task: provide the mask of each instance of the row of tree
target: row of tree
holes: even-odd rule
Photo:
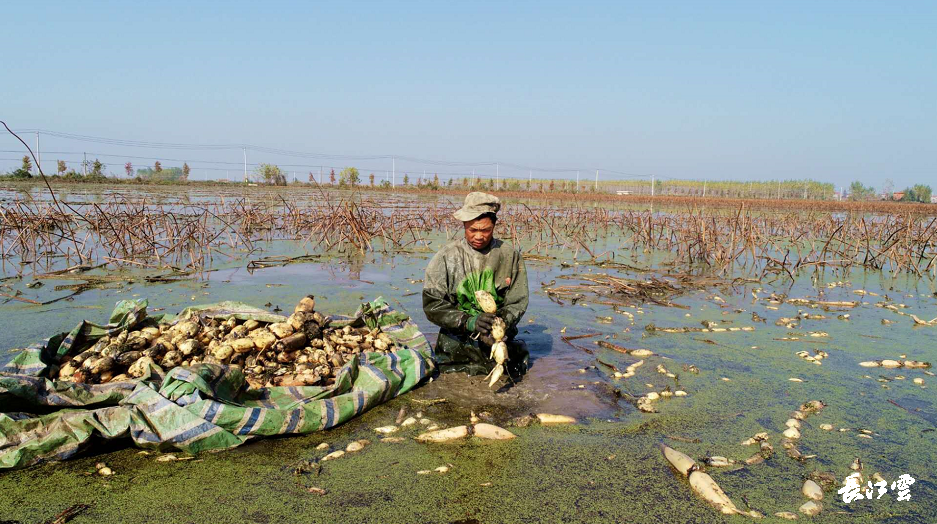
[[[138,180],[145,181],[174,182],[186,182],[190,173],[190,168],[185,162],[182,167],[163,168],[160,162],[156,161],[153,166],[136,170],[136,176]],[[56,176],[68,179],[106,179],[105,170],[107,166],[97,158],[93,160],[81,162],[81,173],[74,169],[69,169],[65,161],[57,160]],[[33,165],[30,156],[23,156],[21,167],[10,173],[13,178],[31,178],[33,174]],[[134,176],[134,169],[131,161],[123,165],[128,178]]]
[[[136,178],[141,181],[161,183],[176,183],[189,181],[190,168],[186,162],[182,167],[174,167],[164,168],[159,161],[156,161],[152,167],[148,167],[136,169]],[[124,167],[128,177],[133,176],[134,170],[131,162],[127,162]]]
[[[362,184],[360,172],[355,167],[346,167],[337,174],[332,169],[329,174],[328,185],[343,187],[354,187]],[[423,181],[421,176],[417,181],[416,186],[422,188],[435,189],[442,188],[438,175],[434,175],[432,180]],[[391,182],[386,180],[381,181],[376,184],[376,174],[370,173],[368,177],[369,187],[391,187]],[[401,186],[410,186],[410,176],[404,173]],[[317,182],[316,175],[310,172],[308,178],[309,182]],[[451,178],[446,185],[452,187],[453,181]]]
[[[824,199],[831,198],[835,193],[834,185],[810,181],[778,181],[756,182],[672,180],[665,182],[657,179],[654,184],[654,194],[749,198],[798,198],[804,196]],[[464,188],[519,191],[524,187],[529,191],[535,188],[539,191],[596,191],[596,184],[589,183],[577,185],[574,181],[560,179],[528,180],[507,179],[497,183],[492,179],[462,177],[460,185]],[[162,183],[179,183],[188,181],[190,168],[186,162],[180,167],[164,168],[158,160],[150,167],[135,169],[130,161],[123,166],[128,178],[135,176],[138,181]],[[82,162],[82,173],[67,168],[65,161],[57,161],[57,176],[71,180],[106,181],[106,165],[97,159]],[[885,179],[880,193],[856,180],[849,187],[848,199],[860,201],[865,200],[894,199],[893,181]],[[254,172],[254,180],[265,184],[287,185],[286,174],[275,164],[261,164]],[[346,167],[336,175],[334,170],[330,171],[328,185],[342,187],[355,187],[361,185],[361,175],[356,167]],[[901,192],[899,200],[911,202],[930,202],[932,195],[931,186],[917,183]],[[631,189],[641,193],[650,193],[651,181],[633,181],[623,185],[619,182],[603,181],[598,184],[605,190]],[[24,156],[20,167],[8,174],[14,178],[32,178],[33,166],[30,156]],[[443,186],[435,173],[431,180],[417,179],[416,188],[437,189]],[[409,174],[403,174],[402,186],[411,186]],[[370,186],[375,188],[375,173],[368,176]],[[390,182],[384,179],[377,186],[390,187]],[[455,179],[450,178],[445,185],[452,188]],[[309,182],[315,182],[315,175],[309,172]]]
[[[876,200],[897,200],[909,202],[931,203],[932,191],[930,185],[920,184],[905,188],[900,194],[900,198],[896,198],[899,194],[894,192],[894,184],[889,180],[884,181],[881,194],[877,193],[873,186],[866,186],[859,181],[855,181],[850,185],[848,198],[855,201]]]

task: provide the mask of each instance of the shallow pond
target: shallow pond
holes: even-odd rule
[[[879,499],[844,502],[834,490],[825,494],[820,522],[937,522],[932,464],[937,460],[937,379],[917,369],[862,368],[858,362],[889,358],[937,362],[936,327],[915,327],[906,312],[927,319],[937,316],[933,282],[860,272],[772,283],[740,283],[694,291],[672,300],[687,309],[644,304],[615,309],[586,297],[574,304],[551,301],[541,286],[567,274],[610,273],[644,280],[661,272],[631,273],[578,264],[567,250],[550,262],[528,262],[531,304],[519,329],[531,352],[531,371],[516,384],[490,391],[478,376],[445,375],[334,430],[306,436],[259,441],[228,452],[201,455],[194,460],[162,463],[123,442],[100,442],[77,460],[0,473],[0,519],[37,523],[78,502],[92,506],[71,522],[391,522],[739,522],[743,517],[724,517],[692,495],[685,480],[672,471],[656,447],[662,441],[696,458],[717,455],[742,462],[757,450],[739,443],[761,431],[768,432],[776,453],[762,464],[708,470],[737,506],[772,515],[779,511],[794,511],[807,500],[799,491],[804,477],[814,470],[830,472],[841,482],[856,456],[863,461],[865,478],[878,471],[890,483],[904,473],[914,477],[910,501],[897,501],[891,489]],[[108,273],[128,277],[106,289],[91,289],[69,300],[40,307],[13,301],[1,304],[0,363],[11,357],[11,350],[72,327],[82,319],[104,322],[116,300],[146,297],[151,311],[177,312],[188,305],[228,300],[286,309],[311,292],[323,312],[349,314],[362,302],[379,296],[411,315],[433,341],[436,331],[422,313],[420,294],[425,264],[444,239],[436,235],[423,253],[343,259],[336,257],[249,272],[244,267],[257,253],[219,264],[199,277],[179,282],[146,284],[140,272]],[[510,428],[520,438],[505,443],[470,441],[444,445],[380,442],[372,428],[392,423],[401,408],[449,424],[465,424],[472,411],[504,427],[514,417],[535,411],[575,415],[581,422],[575,426]],[[821,399],[828,407],[804,421],[797,449],[813,457],[801,462],[786,456],[780,435],[791,412],[810,399]],[[321,458],[314,446],[325,441],[335,450],[360,437],[373,441],[364,451],[323,464],[319,475],[293,476],[292,467],[300,460]],[[609,363],[622,370],[639,359],[595,345],[594,340],[654,351],[631,378],[615,378]],[[627,398],[665,389],[684,389],[689,395],[655,401],[659,413],[640,413]],[[815,307],[768,300],[772,292],[814,300],[860,302],[855,308]],[[63,294],[50,279],[40,288],[26,288],[29,278],[4,282],[41,302]],[[700,328],[705,320],[718,327],[754,327],[754,331],[666,333],[645,328]],[[264,254],[302,255],[302,249],[288,241],[270,243]],[[778,319],[801,312],[826,318],[804,318],[794,327],[777,326]],[[97,461],[106,461],[117,473],[108,479],[91,474]],[[818,366],[794,354],[802,350],[829,354]],[[444,465],[449,472],[417,476],[416,472]],[[634,260],[654,268],[657,258],[643,254]],[[675,380],[656,371],[658,364],[677,375]],[[561,337],[600,333],[568,343]],[[306,491],[312,485],[327,490],[324,496]]]

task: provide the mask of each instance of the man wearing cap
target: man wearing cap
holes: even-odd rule
[[[427,267],[424,280],[423,307],[427,318],[441,328],[435,350],[441,372],[463,371],[472,374],[486,374],[494,367],[494,361],[489,358],[493,340],[489,334],[494,317],[501,317],[508,326],[506,334],[509,357],[507,371],[515,375],[526,372],[528,353],[523,342],[513,338],[517,333],[517,325],[528,306],[528,285],[525,265],[520,253],[509,243],[492,237],[501,201],[495,196],[481,192],[473,192],[466,196],[464,206],[453,214],[464,226],[464,234],[449,242],[436,253]],[[494,297],[498,307],[497,314],[482,313],[475,300],[474,293],[478,290],[486,290]]]

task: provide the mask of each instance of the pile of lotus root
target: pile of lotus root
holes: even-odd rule
[[[208,363],[238,366],[242,369],[250,386],[255,388],[267,386],[328,386],[351,355],[366,351],[389,352],[394,346],[392,339],[378,328],[329,327],[330,319],[315,311],[315,298],[311,295],[302,299],[285,322],[269,323],[252,320],[241,321],[231,318],[227,320],[201,319],[196,315],[171,325],[161,324],[144,327],[136,331],[124,331],[113,337],[104,336],[89,349],[75,356],[63,358],[58,375],[60,380],[92,384],[134,379],[144,376],[154,363],[166,372],[178,366]]]

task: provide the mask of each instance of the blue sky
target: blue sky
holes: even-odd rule
[[[937,179],[937,2],[745,2],[379,2],[288,3],[284,2],[5,2],[0,9],[2,91],[0,117],[15,129],[38,129],[150,142],[254,145],[334,155],[373,156],[391,155],[481,163],[496,162],[554,168],[602,169],[675,178],[738,179],[813,178],[845,185],[855,179],[877,186],[887,177],[900,186]],[[43,137],[44,151],[113,153],[106,162],[117,173],[126,157],[185,159],[215,178],[225,166],[204,161],[241,162],[241,150],[178,150],[121,146]],[[301,158],[251,151],[249,161],[299,165],[357,165],[365,171],[392,168],[389,159]],[[470,171],[473,166],[421,166],[446,172]],[[397,171],[421,169],[420,163],[399,161]],[[4,135],[0,149],[13,152],[18,144]],[[478,164],[476,170],[487,177],[495,168]],[[527,174],[506,166],[501,175]],[[0,170],[16,162],[2,159]]]

